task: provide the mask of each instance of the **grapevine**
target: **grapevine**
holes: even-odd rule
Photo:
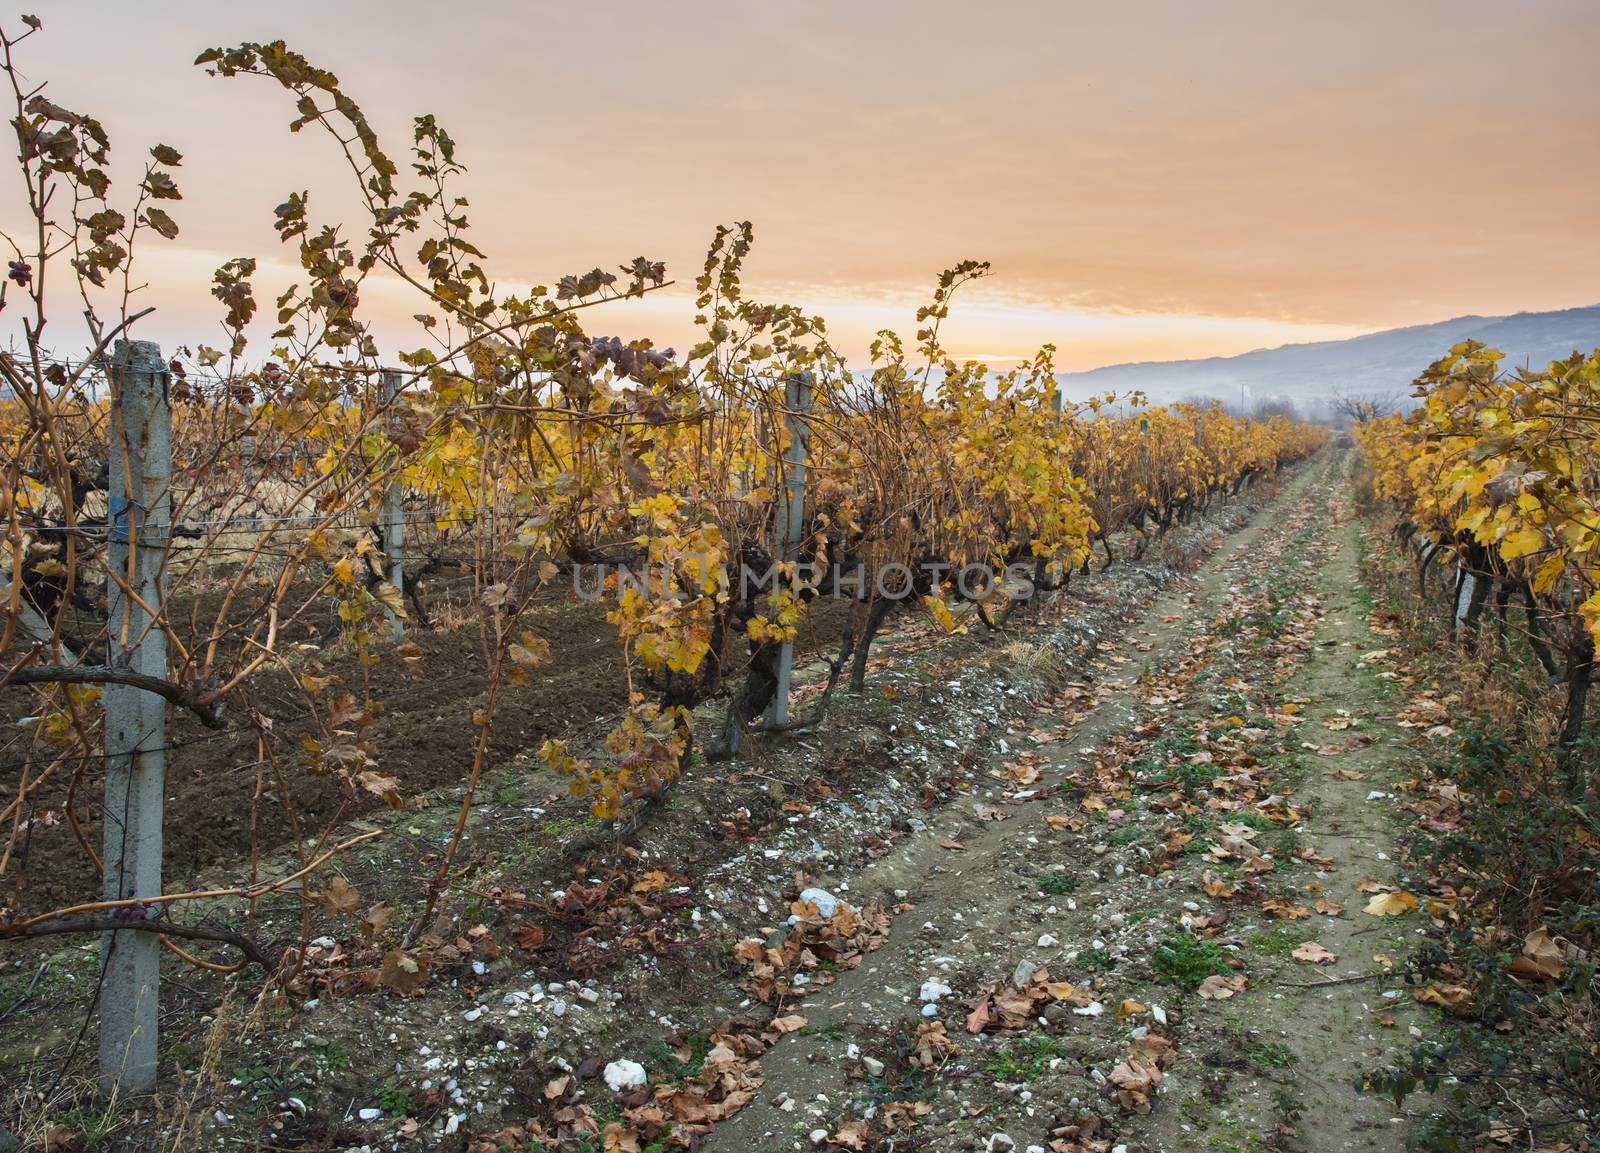
[[[1356,434],[1375,475],[1375,491],[1401,513],[1401,531],[1427,543],[1421,577],[1429,567],[1451,562],[1474,580],[1459,583],[1452,613],[1473,643],[1492,590],[1503,635],[1509,601],[1516,596],[1525,610],[1529,642],[1548,672],[1567,686],[1566,714],[1558,746],[1569,761],[1581,728],[1600,630],[1600,373],[1600,351],[1552,362],[1543,370],[1503,370],[1499,351],[1468,340],[1431,365],[1416,381],[1417,406],[1410,414],[1359,423]]]

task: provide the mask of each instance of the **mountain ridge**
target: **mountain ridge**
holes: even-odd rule
[[[1317,408],[1338,396],[1356,394],[1403,398],[1415,377],[1462,339],[1476,339],[1505,353],[1507,366],[1529,364],[1539,368],[1551,360],[1600,347],[1600,303],[1558,310],[1520,312],[1498,316],[1470,314],[1424,324],[1404,326],[1342,339],[1282,345],[1228,356],[1166,361],[1135,361],[1060,375],[1068,398],[1079,399],[1095,392],[1141,390],[1158,402],[1205,395],[1235,403],[1243,394],[1249,401],[1284,400]]]

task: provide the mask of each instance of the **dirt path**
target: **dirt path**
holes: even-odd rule
[[[1207,1120],[1224,1135],[1212,1147],[1250,1149],[1276,1135],[1291,1147],[1312,1150],[1403,1150],[1407,1115],[1397,1113],[1386,1099],[1354,1091],[1364,1076],[1408,1046],[1420,1019],[1398,973],[1420,930],[1415,916],[1379,917],[1363,912],[1382,886],[1405,884],[1395,873],[1396,841],[1403,826],[1395,789],[1416,757],[1393,719],[1401,700],[1383,677],[1384,640],[1365,622],[1372,601],[1361,585],[1355,525],[1343,511],[1346,501],[1340,492],[1333,497],[1326,539],[1314,546],[1317,625],[1305,660],[1279,689],[1282,700],[1302,707],[1298,736],[1307,763],[1285,776],[1304,815],[1299,851],[1314,854],[1315,878],[1298,886],[1311,916],[1280,921],[1249,939],[1255,991],[1219,1004],[1209,1031],[1221,1041],[1211,1052],[1220,1067],[1245,1076],[1213,1077],[1200,1089],[1210,1108],[1180,1094],[1156,1127],[1158,1148],[1180,1148]],[[1237,1040],[1243,1061],[1230,1061],[1224,1049]],[[1328,916],[1317,901],[1331,901],[1343,909]],[[1318,963],[1295,956],[1299,951],[1328,957]]]
[[[765,1085],[754,1102],[716,1130],[710,1149],[851,1148],[916,1122],[895,1148],[1075,1151],[1095,1134],[1137,1150],[1249,1150],[1286,1144],[1316,1150],[1403,1148],[1403,1130],[1384,1101],[1354,1092],[1360,1075],[1408,1040],[1409,1003],[1374,954],[1400,964],[1410,923],[1362,914],[1373,884],[1392,882],[1396,802],[1387,793],[1411,754],[1399,743],[1379,658],[1360,659],[1382,644],[1364,625],[1353,535],[1334,459],[1305,473],[1193,575],[1156,599],[1093,695],[1072,684],[1048,710],[1013,717],[1010,756],[976,768],[973,791],[855,877],[817,878],[818,885],[852,901],[905,906],[884,946],[793,1010],[808,1020],[762,1058]],[[999,1013],[1001,992],[1042,988],[1036,968],[1079,989],[1075,1000],[1043,1001],[1025,1026],[969,1033],[969,1012]],[[1126,1080],[1128,1048],[1153,1035],[1173,1041],[1160,1087],[1129,1098],[1137,1115],[1104,1099]],[[918,1029],[946,1036],[958,1052],[935,1048],[936,1068],[917,1056]],[[1205,976],[1249,984],[1216,1000],[1194,991]],[[1311,941],[1338,959],[1318,964],[1295,957]]]
[[[1339,733],[1362,734],[1336,755],[1312,766],[1302,793],[1315,815],[1309,838],[1331,862],[1319,874],[1329,893],[1346,905],[1346,915],[1319,919],[1315,939],[1339,959],[1302,978],[1293,992],[1284,991],[1285,1013],[1267,1013],[1268,1020],[1287,1014],[1291,1022],[1283,1039],[1296,1054],[1305,1103],[1299,1138],[1307,1149],[1403,1149],[1404,1135],[1387,1100],[1352,1093],[1361,1078],[1408,1044],[1407,1032],[1419,1018],[1401,981],[1380,979],[1404,958],[1417,931],[1408,923],[1359,915],[1370,898],[1361,886],[1370,879],[1395,881],[1396,840],[1401,830],[1394,790],[1414,756],[1392,719],[1401,700],[1379,677],[1381,657],[1361,658],[1383,650],[1385,641],[1370,630],[1364,618],[1370,605],[1361,588],[1354,522],[1343,523],[1319,578],[1323,612],[1312,657],[1287,688],[1307,699],[1308,725]],[[1321,980],[1344,982],[1319,988]]]

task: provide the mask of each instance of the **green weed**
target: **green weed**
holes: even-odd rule
[[[1210,975],[1230,975],[1233,971],[1228,965],[1223,955],[1214,944],[1201,941],[1186,933],[1172,933],[1157,946],[1152,956],[1152,966],[1158,978],[1178,985],[1191,993]]]
[[[1041,879],[1038,884],[1039,889],[1047,895],[1058,896],[1069,894],[1077,888],[1077,881],[1068,872],[1057,872],[1048,874]]]
[[[657,1074],[659,1078],[674,1082],[681,1082],[699,1075],[703,1069],[705,1059],[712,1047],[708,1036],[698,1034],[689,1037],[683,1045],[677,1047],[664,1043],[659,1044],[647,1051],[644,1061],[646,1068]],[[680,1050],[686,1050],[688,1054],[687,1060],[679,1056]]]
[[[1076,960],[1077,966],[1091,973],[1109,971],[1114,965],[1114,960],[1108,951],[1101,949],[1090,949],[1080,952]]]
[[[1286,1043],[1276,1041],[1266,1042],[1246,1041],[1243,1047],[1244,1056],[1251,1068],[1258,1072],[1264,1072],[1270,1069],[1278,1069],[1287,1068],[1297,1061],[1296,1055]]]
[[[402,1086],[386,1085],[376,1091],[375,1100],[378,1107],[386,1115],[392,1117],[403,1117],[409,1114],[413,1106],[410,1091]]]
[[[1000,1081],[1015,1083],[1035,1080],[1049,1070],[1051,1060],[1069,1055],[1061,1041],[1049,1036],[1036,1035],[1023,1037],[1005,1045],[989,1062],[986,1068],[989,1075]]]
[[[1251,951],[1266,956],[1285,956],[1309,939],[1304,931],[1288,923],[1282,923],[1255,935],[1248,941],[1248,946]]]

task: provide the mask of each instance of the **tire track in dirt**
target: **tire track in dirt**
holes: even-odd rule
[[[933,974],[954,987],[976,970],[980,981],[1010,974],[1010,958],[1041,957],[1039,925],[1016,900],[1018,877],[1008,849],[1036,847],[1046,804],[1021,805],[1012,821],[979,820],[977,813],[993,802],[974,795],[931,815],[927,827],[839,887],[820,877],[818,886],[847,893],[851,901],[910,902],[914,908],[897,918],[887,944],[793,1010],[806,1014],[808,1029],[786,1037],[762,1059],[766,1083],[756,1101],[719,1127],[707,1148],[732,1152],[776,1148],[829,1123],[829,1110],[848,1093],[848,1062],[839,1059],[840,1039],[877,1021],[915,1019],[919,985]],[[1143,614],[1143,624],[1126,630],[1149,670],[1181,670],[1203,662],[1210,622],[1252,549],[1300,521],[1325,494],[1335,460],[1308,467],[1187,579],[1158,595]],[[1042,742],[1031,750],[1041,758],[1039,788],[1055,785],[1111,738],[1137,725],[1140,712],[1168,710],[1174,700],[1151,700],[1138,683],[1121,683],[1075,720],[1067,739]],[[1049,711],[1016,718],[1022,729],[1060,728],[1061,715]],[[1047,955],[1091,948],[1093,937],[1044,947]],[[943,973],[929,973],[928,955],[945,950],[948,941],[949,965]],[[944,847],[953,841],[965,846],[960,852]],[[976,916],[964,911],[987,903]]]
[[[1387,642],[1368,628],[1357,555],[1356,524],[1346,516],[1338,526],[1316,582],[1323,603],[1312,656],[1283,688],[1288,698],[1306,701],[1303,741],[1308,744],[1359,734],[1340,743],[1334,756],[1318,756],[1297,795],[1311,815],[1302,838],[1330,862],[1319,868],[1316,878],[1330,899],[1345,906],[1344,915],[1314,918],[1305,935],[1338,959],[1320,964],[1281,960],[1278,971],[1260,980],[1266,994],[1230,1002],[1225,1017],[1243,1033],[1270,1038],[1256,1045],[1287,1045],[1290,1089],[1295,1099],[1294,1145],[1311,1151],[1401,1151],[1410,1114],[1382,1097],[1355,1091],[1364,1075],[1389,1062],[1408,1046],[1419,1015],[1400,975],[1405,955],[1423,932],[1419,915],[1389,919],[1362,914],[1374,884],[1404,883],[1396,871],[1400,826],[1395,789],[1416,759],[1393,718],[1401,699],[1379,676],[1378,656]]]

